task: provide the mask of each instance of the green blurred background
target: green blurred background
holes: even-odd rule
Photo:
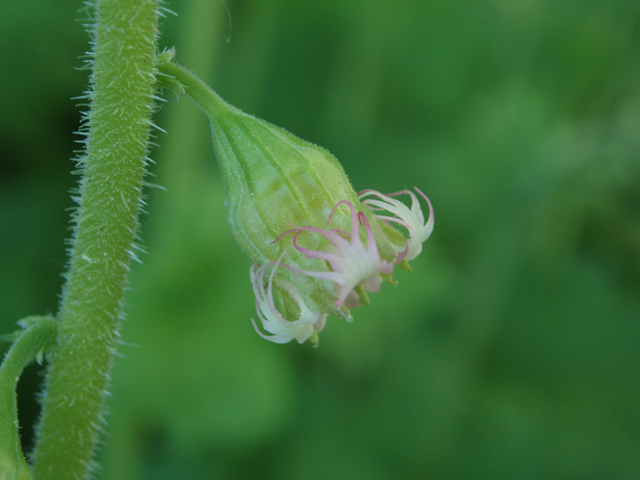
[[[248,272],[250,261],[235,243],[226,223],[222,184],[211,146],[206,118],[190,100],[167,91],[156,121],[169,133],[157,135],[151,181],[167,189],[149,189],[141,231],[148,254],[133,269],[120,350],[114,369],[101,479],[562,479],[640,479],[640,3],[635,0],[341,0],[179,0],[166,5],[177,13],[162,20],[161,47],[177,47],[179,61],[202,77],[229,102],[328,149],[341,160],[356,189],[373,188],[387,193],[416,185],[430,197],[435,207],[435,231],[410,273],[398,271],[399,287],[386,286],[372,298],[372,307],[354,310],[353,324],[330,318],[318,349],[294,343],[278,347],[257,337],[249,320],[256,315]],[[80,56],[89,48],[78,0],[27,0],[0,4],[0,151],[0,329],[8,333],[20,317],[56,311],[66,257],[64,239],[68,238],[69,194],[77,179],[70,174],[79,116],[76,98],[87,86]],[[31,365],[20,383],[20,411],[25,444],[31,441],[40,368]]]

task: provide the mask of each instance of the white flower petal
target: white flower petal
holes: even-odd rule
[[[410,234],[405,251],[399,254],[396,263],[403,260],[410,261],[416,258],[422,252],[422,245],[432,233],[434,225],[434,217],[432,205],[428,198],[415,186],[414,189],[425,199],[429,208],[429,217],[426,223],[421,209],[419,200],[413,192],[406,190],[386,195],[373,190],[363,190],[359,195],[362,203],[374,211],[384,210],[394,215],[393,217],[382,215],[374,214],[374,218],[379,220],[398,223],[406,228]],[[408,194],[412,200],[411,208],[393,197],[401,194]],[[371,196],[379,198],[364,198]]]
[[[309,257],[322,259],[328,261],[332,271],[313,271],[303,270],[291,267],[302,274],[335,282],[338,286],[339,290],[336,306],[341,308],[356,285],[361,285],[370,292],[378,291],[382,279],[379,273],[393,273],[393,264],[381,259],[374,236],[367,217],[362,212],[356,212],[355,208],[351,202],[345,200],[338,203],[331,214],[343,203],[351,209],[351,231],[349,235],[334,229],[323,229],[316,227],[302,227],[295,229],[295,234],[293,242],[295,248]],[[325,237],[335,248],[335,252],[316,251],[302,247],[297,244],[297,237],[303,232],[316,233]],[[360,239],[360,223],[364,224],[366,231],[366,247]],[[331,218],[330,214],[328,224]]]
[[[309,310],[295,287],[288,283],[283,281],[278,282],[278,286],[285,290],[300,309],[300,315],[298,320],[292,321],[285,319],[276,307],[273,298],[273,292],[274,276],[282,257],[274,264],[270,263],[262,266],[253,265],[250,270],[250,275],[256,299],[256,309],[264,330],[272,335],[262,333],[253,319],[251,320],[257,333],[262,337],[275,343],[286,343],[295,339],[301,344],[313,335],[316,323],[321,330],[326,320],[326,315],[318,314]],[[265,277],[269,266],[272,270],[265,289]]]

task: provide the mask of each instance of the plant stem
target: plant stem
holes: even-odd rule
[[[158,70],[160,77],[160,82],[168,87],[185,93],[192,97],[209,118],[213,121],[212,112],[223,114],[225,109],[235,111],[242,113],[236,108],[226,102],[205,83],[189,70],[172,61],[172,55],[168,55],[164,53],[159,57]]]
[[[130,261],[135,256],[133,252],[148,149],[155,84],[155,64],[158,6],[158,0],[97,0],[95,6],[94,55],[90,109],[87,116],[88,130],[80,191],[79,206],[74,218],[75,224],[70,266],[60,308],[58,344],[52,354],[47,374],[42,416],[37,430],[38,438],[32,455],[34,479],[84,479],[92,471],[93,455],[103,419],[104,404],[118,331]]]
[[[29,468],[25,461],[20,445],[18,426],[16,390],[18,380],[25,366],[34,359],[40,357],[47,344],[56,338],[57,323],[52,317],[31,317],[20,322],[26,330],[21,331],[6,356],[0,367],[0,417],[0,473],[9,473],[9,479],[13,473],[18,478],[29,478]]]

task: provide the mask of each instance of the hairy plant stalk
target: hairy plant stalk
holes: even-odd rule
[[[13,334],[16,338],[12,346],[6,355],[0,367],[0,422],[0,478],[12,478],[21,479],[30,478],[29,469],[20,446],[19,433],[16,390],[18,381],[25,366],[35,358],[40,362],[47,346],[55,338],[57,331],[57,322],[51,317],[30,317],[21,321],[22,330]]]
[[[59,313],[59,336],[48,367],[42,414],[37,430],[37,443],[32,455],[34,479],[84,479],[93,469],[93,456],[103,421],[104,405],[123,303],[130,261],[134,257],[134,248],[148,148],[154,97],[158,0],[97,0],[94,6],[96,19],[93,29],[93,69],[89,94],[90,108],[86,116],[86,151],[81,160],[83,175],[79,183],[79,193],[69,270]]]

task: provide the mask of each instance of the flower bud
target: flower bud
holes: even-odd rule
[[[296,271],[330,272],[327,263],[323,258],[307,255],[308,251],[322,251],[332,242],[321,235],[296,235],[299,246],[307,251],[291,248],[294,240],[293,235],[283,237],[283,233],[299,227],[326,228],[331,215],[332,227],[344,231],[352,231],[352,212],[345,208],[333,208],[341,202],[348,202],[362,219],[372,215],[360,202],[343,169],[334,156],[324,149],[300,139],[286,131],[267,122],[246,114],[220,100],[215,111],[210,113],[214,146],[225,182],[227,211],[229,223],[238,242],[256,264],[261,265],[276,261],[284,253],[281,263],[295,269],[280,268],[278,275],[297,287],[301,298],[312,311],[350,318],[348,310],[342,307],[344,302],[336,302],[340,287],[320,276],[294,275]],[[397,254],[386,240],[379,254],[391,263]],[[395,236],[394,241],[401,246],[406,243],[403,237]],[[379,237],[389,236],[379,227]]]
[[[191,73],[172,63],[169,51],[160,66],[166,85],[186,90],[210,117],[214,147],[224,178],[228,220],[237,241],[254,262],[250,272],[259,320],[267,334],[262,333],[254,321],[254,327],[261,336],[276,343],[285,343],[295,339],[301,343],[309,339],[315,344],[329,314],[351,320],[350,309],[362,304],[369,305],[368,293],[380,291],[382,281],[396,285],[392,273],[395,265],[411,270],[407,262],[417,256],[433,228],[433,210],[427,197],[416,189],[429,205],[429,217],[425,224],[418,197],[408,190],[386,195],[370,190],[356,194],[339,162],[326,150],[296,137],[283,129],[244,113],[225,102]],[[411,196],[411,209],[394,197],[405,194]],[[407,238],[398,230],[396,225],[407,231]]]

